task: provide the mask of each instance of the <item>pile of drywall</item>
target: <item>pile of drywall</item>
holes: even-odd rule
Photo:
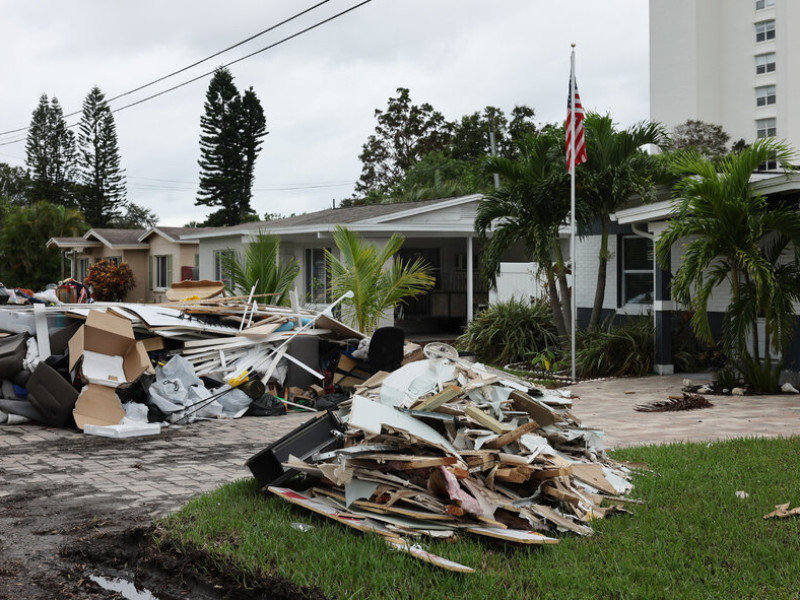
[[[421,536],[450,537],[464,533],[527,544],[550,544],[559,541],[547,534],[557,530],[590,535],[592,520],[623,510],[624,495],[631,488],[628,468],[607,458],[601,446],[601,432],[584,428],[569,411],[570,401],[559,395],[542,393],[517,380],[453,356],[448,357],[429,352],[432,358],[410,363],[391,373],[378,373],[358,388],[352,399],[327,415],[322,415],[252,457],[247,464],[262,486],[278,496],[356,528],[376,532],[398,547],[411,548],[410,540]],[[469,570],[469,566],[448,564],[444,558],[427,556],[422,558],[456,570]]]

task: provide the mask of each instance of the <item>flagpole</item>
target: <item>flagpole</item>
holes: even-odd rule
[[[572,109],[569,132],[571,149],[570,154],[570,216],[570,251],[572,276],[571,305],[571,373],[572,382],[576,381],[576,334],[577,312],[577,283],[575,238],[576,228],[575,208],[576,204],[575,197],[575,169],[576,165],[575,148],[575,131],[576,113],[575,90],[575,45],[573,42],[570,60],[570,101]]]

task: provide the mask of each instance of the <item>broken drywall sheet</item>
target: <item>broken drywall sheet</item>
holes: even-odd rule
[[[368,481],[357,478],[353,478],[345,486],[345,491],[346,505],[348,508],[357,500],[370,498],[375,491],[380,485],[376,482]]]
[[[394,429],[404,431],[433,445],[440,447],[453,454],[457,454],[456,450],[448,440],[434,429],[423,422],[393,408],[367,399],[357,395],[353,397],[348,424],[353,427],[372,435],[379,435],[384,425]]]

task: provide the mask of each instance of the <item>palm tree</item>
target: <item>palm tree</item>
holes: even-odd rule
[[[260,230],[252,242],[246,244],[243,255],[233,252],[222,254],[222,267],[229,276],[231,281],[230,292],[236,294],[249,294],[254,287],[256,295],[268,295],[267,300],[270,304],[283,305],[288,304],[288,294],[300,270],[299,266],[294,259],[281,263],[279,256],[279,239]]]
[[[349,291],[353,291],[353,297],[343,302],[347,314],[349,306],[351,321],[362,332],[371,334],[377,326],[383,313],[410,298],[418,296],[428,291],[435,283],[430,266],[420,258],[410,263],[393,257],[401,248],[406,238],[395,233],[381,250],[374,245],[366,243],[355,233],[342,226],[337,226],[332,236],[341,256],[341,260],[326,250],[326,261],[330,276],[331,296],[339,298]],[[391,261],[389,268],[384,267]]]
[[[729,285],[731,298],[723,317],[722,344],[729,356],[736,361],[746,381],[762,391],[773,391],[777,386],[780,364],[773,364],[772,353],[779,353],[786,349],[794,327],[794,303],[800,301],[800,214],[795,208],[778,201],[771,201],[752,189],[750,182],[752,172],[766,160],[776,160],[786,166],[794,155],[789,146],[766,137],[737,154],[729,154],[716,164],[694,151],[678,152],[672,160],[674,170],[684,178],[676,185],[672,220],[657,245],[657,258],[662,267],[668,268],[670,249],[681,240],[683,251],[681,265],[672,280],[671,287],[675,299],[693,310],[692,324],[699,338],[713,342],[708,315],[708,305],[712,292],[724,284]],[[763,356],[757,324],[759,317],[764,319]]]
[[[656,182],[664,173],[661,161],[643,151],[643,146],[652,144],[666,150],[669,146],[669,139],[665,130],[660,124],[648,122],[640,123],[626,130],[618,131],[610,116],[588,113],[584,122],[588,161],[577,169],[578,194],[587,204],[601,225],[601,235],[596,289],[589,327],[597,327],[600,321],[605,292],[607,265],[610,255],[608,248],[610,215],[633,195],[637,194],[645,198],[652,196]]]
[[[546,278],[549,298],[557,332],[563,339],[567,336],[571,322],[570,293],[566,278],[566,269],[558,234],[559,227],[566,222],[570,210],[569,193],[569,177],[565,167],[563,135],[553,126],[517,142],[519,153],[516,159],[493,157],[487,161],[487,170],[498,173],[502,184],[500,189],[487,193],[478,205],[475,228],[484,244],[483,265],[483,277],[493,285],[504,253],[520,242]]]

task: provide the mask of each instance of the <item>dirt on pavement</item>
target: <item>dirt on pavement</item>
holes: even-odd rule
[[[225,444],[225,435],[214,435],[213,458],[206,461],[197,458],[203,444],[195,429],[167,430],[158,437],[121,440],[88,437],[74,432],[52,441],[39,441],[0,448],[0,544],[0,599],[19,600],[154,598],[158,600],[194,599],[199,600],[280,598],[325,598],[318,589],[301,588],[279,577],[254,581],[231,568],[213,569],[202,551],[187,554],[170,547],[159,547],[152,541],[154,507],[163,513],[164,494],[151,493],[152,500],[134,501],[128,491],[107,494],[108,488],[90,483],[101,479],[96,470],[124,474],[125,469],[136,475],[155,467],[150,458],[155,454],[158,458],[156,480],[175,466],[184,471],[186,459],[223,465],[241,465],[254,448],[264,447],[262,442],[240,438],[238,443]],[[149,590],[152,595],[138,595],[134,588],[126,595],[102,588],[91,576],[133,582],[137,588]],[[246,471],[235,471],[235,478],[246,476]],[[47,462],[59,464],[48,472]],[[181,504],[180,494],[173,497]],[[169,452],[157,452],[165,447]]]

